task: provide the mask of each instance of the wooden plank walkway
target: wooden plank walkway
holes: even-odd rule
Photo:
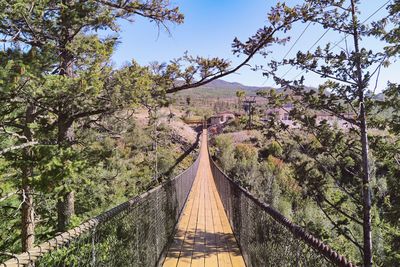
[[[177,227],[177,231],[164,261],[163,266],[167,267],[194,266],[221,266],[225,267],[232,266],[236,267],[245,266],[244,261],[226,215],[212,176],[209,160],[207,145],[207,134],[204,129],[201,143],[199,168],[191,191]]]

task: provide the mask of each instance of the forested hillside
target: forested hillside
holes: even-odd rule
[[[183,98],[187,97],[196,98],[234,98],[236,95],[236,91],[240,90],[244,91],[248,95],[255,96],[257,91],[269,89],[265,87],[246,86],[239,83],[232,83],[221,80],[215,80],[200,87],[182,91],[176,94],[176,98]]]

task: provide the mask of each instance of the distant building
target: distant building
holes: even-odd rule
[[[235,114],[232,112],[222,112],[220,113],[219,113],[210,117],[210,124],[213,125],[219,125],[224,124],[229,121],[235,119]]]
[[[300,125],[291,119],[290,112],[293,108],[293,104],[287,104],[280,108],[273,108],[265,110],[265,120],[268,120],[272,115],[278,120],[291,128],[300,128]],[[315,111],[316,119],[316,123],[319,124],[325,121],[332,126],[336,126],[342,129],[346,129],[354,127],[353,125],[343,119],[326,112]],[[355,117],[353,113],[343,113],[342,116],[346,118],[351,118]]]

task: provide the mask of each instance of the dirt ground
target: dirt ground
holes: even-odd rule
[[[171,109],[167,108],[162,108],[159,112],[159,123],[164,123],[170,126],[176,135],[181,137],[188,143],[195,143],[197,134],[190,126],[183,122],[180,118],[183,114],[182,112],[176,109],[172,108]],[[144,125],[148,124],[148,115],[147,111],[143,109],[144,110],[138,110],[134,115],[139,124]],[[174,116],[169,120],[170,113]]]

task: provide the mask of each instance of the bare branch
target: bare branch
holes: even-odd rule
[[[27,147],[33,146],[38,144],[38,142],[36,141],[31,141],[33,142],[29,142],[19,145],[7,148],[0,151],[0,155],[4,154],[8,152],[20,149]]]
[[[273,29],[268,35],[263,37],[263,40],[258,42],[257,46],[251,50],[251,51],[243,61],[235,67],[229,70],[223,72],[221,71],[204,77],[198,81],[190,84],[185,84],[181,86],[171,88],[166,91],[168,93],[174,93],[183,90],[198,87],[206,84],[210,82],[228,75],[234,73],[244,66],[247,65],[252,58],[269,43],[270,43],[273,35],[280,30],[284,29],[288,24],[282,24],[282,25]],[[300,18],[297,18],[287,23],[293,23],[300,20]]]

